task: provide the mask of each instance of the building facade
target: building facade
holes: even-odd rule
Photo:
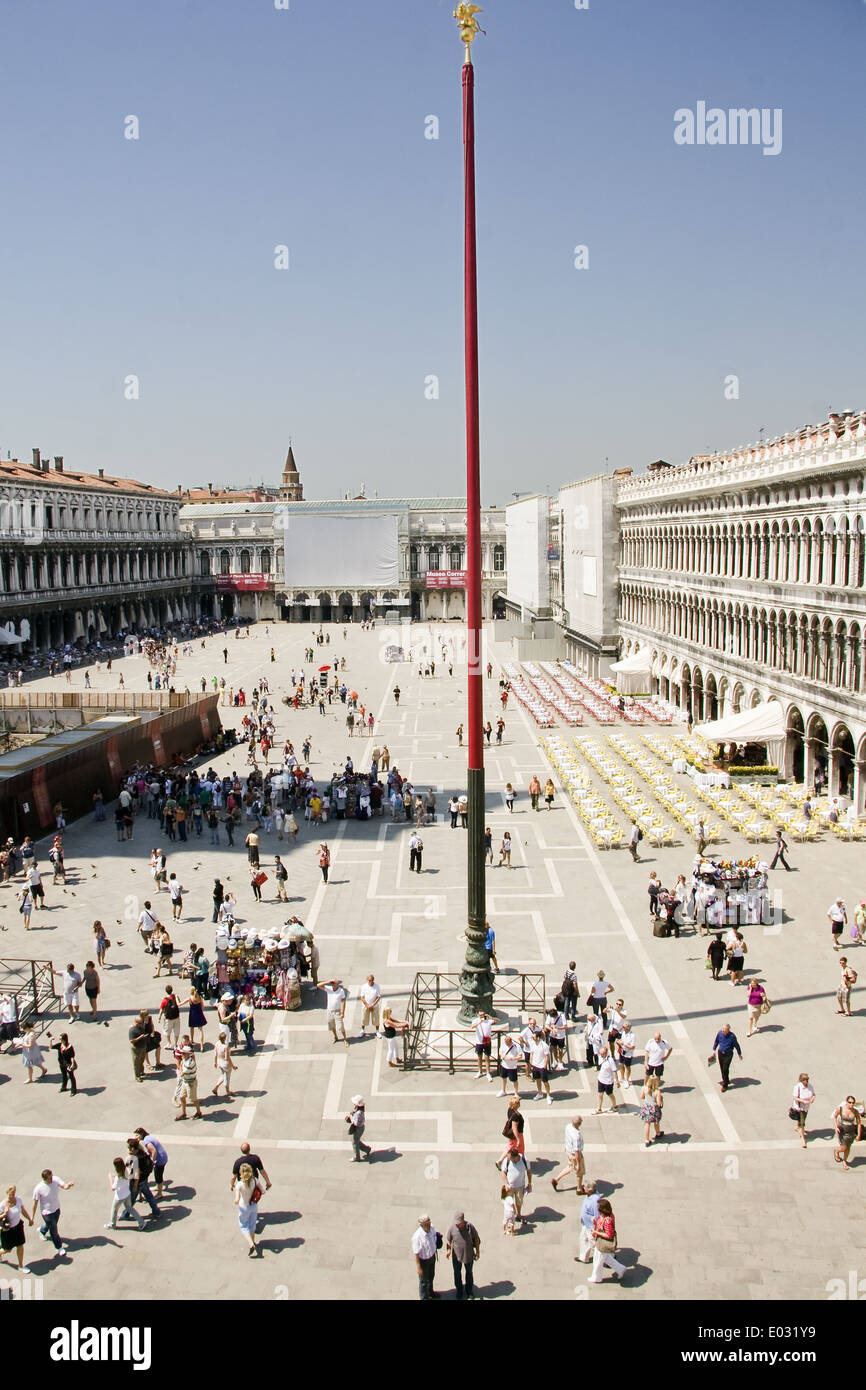
[[[0,622],[7,632],[18,636],[21,651],[43,651],[129,631],[160,626],[195,615],[199,607],[192,582],[192,550],[179,525],[180,499],[175,495],[128,478],[115,478],[65,469],[62,456],[55,456],[53,466],[34,448],[32,463],[0,461]]]
[[[736,452],[693,459],[685,467],[654,466],[648,476],[622,478],[616,496],[619,542],[620,631],[623,657],[639,646],[651,646],[653,689],[701,722],[772,699],[784,708],[787,732],[784,774],[812,783],[817,773],[826,775],[831,793],[854,799],[858,812],[866,805],[866,592],[864,573],[866,555],[866,413],[848,414]]]
[[[215,616],[307,622],[354,621],[391,612],[416,620],[453,620],[465,618],[466,499],[462,498],[356,498],[306,500],[291,448],[281,478],[279,501],[197,501],[181,509],[181,525],[196,554],[196,573],[204,587],[199,598],[201,611]],[[484,618],[492,618],[498,610],[506,581],[505,510],[487,507],[482,514],[482,601]]]

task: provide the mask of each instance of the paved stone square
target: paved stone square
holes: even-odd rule
[[[636,1299],[826,1299],[826,1282],[859,1268],[863,1243],[857,1198],[866,1164],[857,1154],[849,1174],[833,1163],[830,1115],[847,1092],[861,1094],[863,1007],[850,1020],[834,1015],[838,970],[825,913],[837,893],[852,907],[866,889],[863,847],[828,839],[791,847],[792,874],[772,874],[786,911],[782,927],[746,929],[748,970],[760,973],[775,1007],[760,1035],[747,1040],[746,996],[704,970],[705,943],[688,928],[679,940],[652,937],[645,887],[652,867],[667,885],[692,866],[692,845],[653,850],[644,840],[639,866],[622,849],[599,853],[561,790],[551,812],[532,813],[526,788],[534,770],[544,781],[549,769],[538,745],[539,731],[511,700],[503,744],[487,749],[487,820],[497,845],[507,824],[514,836],[513,870],[487,869],[488,908],[503,979],[523,971],[544,973],[550,1002],[570,958],[576,959],[583,991],[601,967],[625,1001],[641,1046],[659,1027],[675,1049],[666,1069],[664,1139],[646,1152],[637,1107],[642,1066],[621,1114],[595,1117],[595,1078],[574,1041],[569,1070],[553,1078],[553,1106],[531,1104],[532,1084],[523,1086],[527,1154],[536,1173],[527,1229],[513,1241],[502,1238],[498,1172],[505,1104],[468,1070],[393,1070],[385,1065],[383,1040],[360,1036],[359,986],[371,970],[401,1017],[416,970],[458,971],[463,958],[467,840],[442,814],[449,792],[465,788],[466,753],[453,733],[465,714],[466,680],[458,624],[412,629],[414,642],[436,641],[436,676],[422,679],[416,665],[387,666],[379,657],[392,632],[328,626],[331,641],[313,664],[346,655],[347,681],[376,716],[375,740],[346,737],[344,706],[295,713],[278,701],[312,634],[308,627],[258,624],[247,641],[210,640],[179,661],[177,688],[216,674],[249,691],[264,672],[277,699],[277,745],[312,734],[312,775],[325,779],[350,751],[358,767],[375,742],[387,741],[394,764],[420,788],[435,787],[440,810],[436,825],[424,828],[423,873],[408,873],[408,822],[330,822],[321,832],[332,848],[331,882],[320,882],[313,829],[304,823],[295,846],[261,835],[263,866],[279,850],[289,866],[289,908],[275,903],[272,878],[259,907],[251,900],[242,834],[233,850],[202,837],[162,846],[187,891],[184,919],[172,934],[179,954],[195,939],[212,955],[211,886],[216,875],[237,892],[242,920],[276,928],[294,911],[317,934],[324,978],[338,974],[349,987],[348,1048],[331,1044],[321,994],[305,986],[301,1011],[258,1013],[258,1055],[237,1054],[236,1101],[206,1099],[204,1120],[174,1126],[172,1069],[134,1082],[126,1031],[139,1007],[157,1010],[163,990],[137,940],[134,920],[152,888],[148,865],[156,824],[138,817],[132,842],[117,844],[113,822],[80,821],[67,829],[68,887],[45,885],[48,908],[25,934],[10,885],[0,887],[3,958],[30,956],[81,966],[91,953],[91,922],[100,916],[113,942],[102,978],[104,1015],[70,1028],[79,1063],[80,1097],[60,1094],[56,1071],[26,1089],[18,1053],[2,1054],[2,1185],[14,1181],[27,1201],[44,1165],[76,1185],[63,1195],[61,1227],[70,1255],[61,1261],[28,1230],[27,1257],[47,1299],[141,1297],[141,1268],[129,1256],[145,1245],[159,1294],[249,1298],[398,1299],[418,1296],[409,1241],[421,1210],[444,1232],[459,1208],[477,1225],[484,1244],[477,1282],[486,1297],[627,1302]],[[587,1288],[588,1267],[576,1264],[578,1209],[573,1191],[553,1192],[548,1178],[561,1165],[563,1126],[575,1112],[584,1116],[587,1170],[612,1197],[628,1280]],[[110,1161],[140,1123],[159,1135],[170,1152],[164,1222],[144,1231],[106,1232]],[[245,1137],[262,1156],[274,1184],[263,1203],[262,1260],[247,1261],[228,1188],[231,1165]],[[724,1098],[706,1062],[716,1030],[729,1019],[744,1049]],[[365,1095],[373,1162],[351,1167],[344,1115],[352,1093]],[[801,1150],[787,1116],[791,1087],[805,1069],[817,1091],[807,1151]],[[91,674],[94,688],[146,689],[143,657]],[[486,717],[497,717],[499,663],[510,655],[490,644],[495,677],[485,681]],[[200,1090],[207,1096],[216,1018],[209,1004],[208,1046],[200,1060]],[[243,748],[213,761],[219,773],[246,768]],[[454,644],[454,675],[437,657],[442,639]],[[437,1287],[452,1297],[450,1271],[440,1259]],[[519,791],[513,816],[504,807],[506,780]],[[729,831],[724,854],[753,851]],[[222,710],[224,724],[238,723],[237,711]]]

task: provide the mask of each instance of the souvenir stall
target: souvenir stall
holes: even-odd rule
[[[701,859],[695,866],[695,919],[712,928],[720,929],[726,926],[767,925],[773,920],[768,885],[768,864],[754,857],[746,860],[717,860]]]
[[[250,994],[257,1009],[278,1009],[295,1010],[301,1008],[301,977],[308,972],[300,943],[309,937],[307,929],[298,924],[287,924],[282,936],[262,936],[252,928],[235,928],[233,936],[223,927],[217,933],[215,946],[216,958],[210,985],[212,995],[223,996],[228,990],[237,997]]]

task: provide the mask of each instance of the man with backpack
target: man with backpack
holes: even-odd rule
[[[564,1001],[564,1010],[566,1021],[577,1021],[577,1009],[579,997],[579,986],[576,971],[576,961],[570,961],[563,978],[560,993]]]
[[[174,993],[173,987],[169,985],[166,989],[166,994],[161,1003],[158,1018],[159,1023],[163,1026],[167,1044],[173,1046],[177,1045],[179,1033],[180,1006],[177,997]]]
[[[642,831],[636,821],[632,821],[632,829],[629,841],[629,849],[634,862],[640,862],[638,851],[638,846],[643,837]]]

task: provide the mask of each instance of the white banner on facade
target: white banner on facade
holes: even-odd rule
[[[320,588],[330,591],[340,588],[369,588],[396,587],[399,582],[399,517],[397,513],[331,514],[287,510],[275,514],[275,528],[283,530],[286,587]]]

